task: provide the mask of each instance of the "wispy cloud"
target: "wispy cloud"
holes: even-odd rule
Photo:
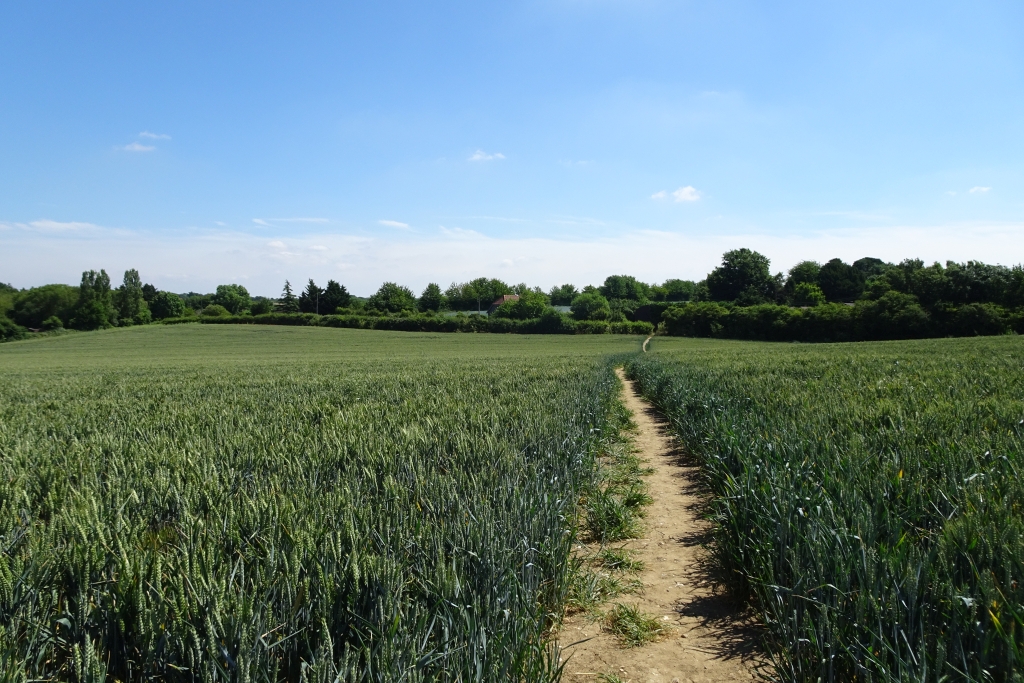
[[[378,224],[389,227],[404,229],[410,228],[409,224],[397,221],[391,220],[378,220]]]
[[[283,223],[304,223],[323,224],[331,222],[327,218],[311,217],[294,217],[292,218],[256,218],[252,219],[253,223],[266,227],[273,227],[272,224]]]
[[[282,242],[277,240],[267,243],[267,246],[277,249],[285,249],[286,245]]]
[[[667,192],[663,190],[655,193],[651,195],[651,199],[659,200],[667,198]]]
[[[315,251],[327,251],[328,247],[324,245],[314,245],[310,247],[310,248]]]
[[[692,202],[697,201],[701,198],[701,194],[697,189],[692,186],[685,186],[675,190],[672,194],[676,202]]]
[[[130,152],[151,152],[157,149],[155,146],[145,145],[136,141],[126,145],[117,147],[118,150]]]
[[[491,154],[487,153],[480,149],[478,149],[467,159],[470,161],[480,161],[501,160],[506,158],[502,153],[498,152]]]
[[[138,134],[138,137],[143,138],[157,140],[170,140],[171,136],[164,134],[158,134],[147,131],[143,131]]]
[[[975,194],[982,194],[987,193],[993,188],[982,186],[975,186],[970,189],[968,193]]]

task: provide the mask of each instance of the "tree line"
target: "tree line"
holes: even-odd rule
[[[88,330],[147,323],[256,317],[265,320],[268,315],[316,314],[374,318],[482,314],[504,295],[515,295],[491,312],[491,318],[524,321],[549,317],[544,328],[571,329],[571,322],[558,323],[552,316],[561,315],[568,321],[660,324],[670,334],[758,339],[850,340],[1003,333],[1024,330],[1024,269],[974,262],[925,265],[921,260],[908,259],[896,264],[868,256],[848,264],[837,257],[826,262],[802,261],[787,272],[771,273],[769,258],[748,248],[725,252],[720,265],[699,282],[677,279],[649,285],[630,275],[609,275],[600,286],[557,285],[549,290],[483,277],[443,288],[430,282],[418,296],[408,287],[388,281],[369,297],[356,297],[332,278],[321,289],[312,278],[298,295],[287,280],[279,298],[254,297],[240,284],[220,284],[213,293],[171,293],[143,283],[137,270],[125,271],[121,285],[114,289],[105,270],[84,272],[79,287],[57,284],[22,290],[0,284],[0,339],[21,338],[29,331],[71,329]],[[346,324],[387,328],[392,323],[355,321]],[[486,329],[482,323],[452,323],[457,329]]]

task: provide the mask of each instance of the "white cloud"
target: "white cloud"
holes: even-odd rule
[[[478,161],[501,160],[506,158],[502,153],[497,153],[489,154],[478,148],[468,159],[470,161]]]
[[[667,197],[667,192],[663,190],[655,193],[651,195],[651,199],[659,200],[663,199]]]
[[[356,294],[368,295],[390,279],[418,291],[429,282],[465,281],[493,273],[505,273],[503,279],[545,287],[570,281],[578,286],[601,283],[609,273],[629,273],[648,283],[673,277],[699,280],[720,263],[723,252],[740,247],[755,249],[772,259],[772,272],[783,271],[800,261],[839,257],[848,262],[869,254],[894,263],[911,257],[933,262],[977,260],[1008,265],[1024,262],[1024,223],[953,223],[937,225],[886,225],[772,235],[757,228],[683,232],[629,230],[602,237],[499,237],[453,226],[428,233],[382,231],[375,237],[319,231],[288,233],[287,247],[282,238],[223,229],[192,228],[157,232],[108,228],[85,222],[41,220],[30,223],[0,222],[4,248],[0,250],[0,273],[17,288],[56,282],[76,283],[83,270],[105,268],[111,274],[137,267],[145,281],[171,291],[210,291],[225,281],[239,282],[256,294],[277,296],[286,278],[292,283],[335,278]]]
[[[981,194],[989,192],[992,188],[990,187],[978,186],[970,188],[969,193],[974,194]]]
[[[171,136],[164,134],[157,134],[147,131],[143,131],[138,134],[138,137],[143,138],[158,140],[170,140]]]
[[[253,223],[267,227],[272,227],[272,223],[317,223],[321,224],[330,222],[328,218],[310,217],[294,217],[290,218],[256,218],[252,219]]]
[[[378,220],[378,224],[389,227],[404,229],[410,228],[409,224],[397,221],[391,220]]]
[[[699,200],[701,198],[701,194],[697,189],[692,186],[684,186],[686,187],[681,187],[672,193],[673,196],[676,202],[691,202]]]
[[[225,222],[219,221],[214,221],[215,224],[223,227],[227,225]]]
[[[130,144],[118,147],[115,149],[131,152],[150,152],[156,150],[155,146],[144,145],[138,142],[132,142]]]

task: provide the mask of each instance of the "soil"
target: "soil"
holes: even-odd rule
[[[626,648],[591,615],[577,614],[565,618],[559,635],[563,659],[567,660],[562,680],[571,683],[602,680],[600,674],[613,674],[630,683],[696,683],[706,681],[751,681],[764,661],[760,654],[758,628],[751,616],[726,595],[710,571],[707,549],[709,524],[700,517],[707,498],[699,486],[696,466],[688,462],[669,431],[667,422],[641,397],[621,369],[617,371],[624,384],[624,400],[639,428],[634,440],[640,456],[654,472],[645,478],[653,502],[647,509],[645,537],[620,544],[635,551],[646,567],[638,576],[644,587],[640,593],[618,597],[613,603],[635,604],[665,624],[665,633],[661,640],[636,648]]]

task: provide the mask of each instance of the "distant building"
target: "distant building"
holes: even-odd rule
[[[503,304],[509,301],[516,301],[520,299],[519,295],[511,294],[506,294],[495,300],[487,310],[487,314],[491,315]]]

